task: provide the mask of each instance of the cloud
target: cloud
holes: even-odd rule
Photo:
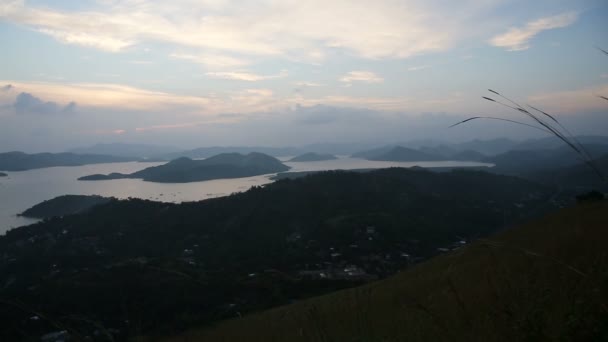
[[[385,80],[374,73],[369,71],[350,71],[340,79],[341,82],[348,83],[356,82],[375,83],[380,83]]]
[[[494,0],[461,2],[456,5],[444,2],[415,0],[352,1],[346,0],[322,1],[271,0],[260,2],[246,2],[234,0],[206,1],[183,0],[165,1],[139,0],[116,0],[112,1],[99,1],[92,10],[61,10],[18,1],[10,1],[0,6],[0,19],[26,27],[51,37],[63,43],[88,47],[111,52],[120,52],[148,42],[169,43],[179,47],[194,48],[220,55],[233,54],[257,56],[273,56],[317,63],[338,50],[360,57],[373,59],[390,58],[404,58],[421,54],[447,50],[470,33],[470,22],[482,23],[486,15],[500,1]],[[211,58],[209,63],[218,63]]]
[[[236,80],[253,82],[258,81],[273,79],[282,78],[288,76],[288,72],[286,70],[282,70],[279,74],[273,75],[261,75],[249,72],[242,71],[228,72],[210,72],[206,73],[207,76],[218,79]]]
[[[50,99],[56,103],[68,103],[67,109],[74,98],[78,98],[79,106],[113,109],[128,110],[156,111],[192,109],[199,113],[211,113],[221,109],[219,101],[210,97],[201,97],[173,94],[164,92],[147,90],[119,84],[83,83],[62,84],[58,83],[10,81],[15,87],[37,95],[46,99]]]
[[[608,108],[608,102],[598,97],[598,95],[608,94],[608,85],[602,85],[600,86],[583,88],[546,93],[537,94],[529,97],[530,103],[537,107],[550,113],[563,114],[577,114],[585,112],[604,111]]]
[[[313,82],[307,82],[304,81],[300,82],[295,82],[294,85],[300,87],[321,87],[325,85],[319,83]]]
[[[251,62],[247,60],[230,56],[225,55],[213,54],[206,54],[198,55],[186,54],[174,53],[169,56],[175,59],[187,60],[196,63],[202,64],[208,68],[212,69],[223,68],[237,68],[246,66],[250,64]]]
[[[76,107],[76,102],[71,102],[67,105],[63,107],[52,101],[44,101],[37,97],[25,92],[21,92],[16,98],[15,102],[13,105],[17,114],[21,115],[26,114],[46,114],[69,113],[73,112]]]
[[[572,24],[577,20],[578,16],[577,12],[568,12],[559,15],[537,19],[537,20],[527,23],[524,27],[518,28],[514,27],[509,29],[506,33],[493,37],[490,41],[491,45],[504,48],[510,51],[520,51],[530,48],[530,41],[538,34],[544,31],[554,29],[566,27]]]

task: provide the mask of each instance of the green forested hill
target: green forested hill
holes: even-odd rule
[[[608,337],[608,255],[605,250],[608,242],[608,202],[579,205],[492,237],[480,240],[469,246],[435,258],[385,280],[312,299],[242,318],[228,321],[203,329],[194,330],[167,340],[172,341],[392,341],[606,341]]]

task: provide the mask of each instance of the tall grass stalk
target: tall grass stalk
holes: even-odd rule
[[[572,133],[553,116],[542,110],[528,104],[527,108],[496,91],[488,89],[489,92],[499,97],[500,99],[487,96],[482,96],[483,99],[493,102],[523,114],[527,117],[532,120],[531,124],[519,121],[489,116],[477,116],[466,119],[451,125],[450,128],[478,119],[488,119],[504,121],[521,125],[537,129],[553,135],[562,141],[576,153],[578,158],[593,170],[596,175],[605,182],[608,181],[603,173],[595,164],[594,159],[591,155]],[[608,51],[597,47],[604,54],[608,55]],[[608,97],[600,95],[597,96],[608,101]]]

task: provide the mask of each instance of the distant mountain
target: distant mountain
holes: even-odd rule
[[[319,154],[311,152],[310,153],[306,153],[295,157],[289,160],[291,162],[302,162],[317,161],[334,160],[338,158],[333,155],[329,154]]]
[[[103,180],[127,178],[136,178],[151,182],[174,183],[180,183],[202,181],[215,179],[238,178],[287,171],[289,168],[273,157],[260,153],[250,153],[246,155],[242,155],[237,153],[224,153],[202,160],[193,160],[189,158],[183,157],[173,160],[163,165],[152,167],[130,174],[113,173],[108,175],[103,175],[97,174],[79,178],[79,180]]]
[[[386,147],[368,151],[360,152],[353,155],[356,158],[361,158],[378,161],[400,161],[404,162],[417,161],[432,161],[445,159],[440,156],[427,153],[421,151],[400,146],[396,146],[394,147]]]
[[[564,142],[558,138],[554,136],[547,137],[538,139],[530,139],[522,142],[512,147],[512,149],[519,150],[549,149],[552,149],[564,147]],[[576,136],[575,138],[580,144],[587,145],[608,145],[608,136]]]
[[[91,164],[120,162],[126,162],[136,160],[136,158],[122,157],[105,155],[85,154],[63,153],[48,153],[28,154],[16,151],[12,152],[0,153],[0,170],[9,171],[21,171],[48,167],[61,166],[77,166]]]
[[[471,150],[463,150],[465,151],[458,152],[450,156],[449,160],[464,161],[483,161],[487,156],[477,151]]]
[[[420,151],[429,154],[443,157],[442,159],[446,160],[467,161],[481,161],[488,156],[486,155],[474,150],[458,150],[443,144],[438,146],[428,147],[423,147],[419,148]]]
[[[75,148],[68,151],[68,152],[82,154],[97,154],[117,156],[143,158],[154,158],[161,155],[165,155],[171,153],[179,152],[181,149],[171,146],[140,144],[114,143],[109,143],[107,144],[98,144],[88,147]]]
[[[491,157],[486,157],[483,161],[496,164],[492,171],[505,174],[525,176],[542,171],[547,171],[560,169],[576,165],[581,162],[579,155],[567,146],[563,146],[553,149],[544,149],[514,150]],[[608,145],[585,145],[585,149],[593,156],[608,154]]]
[[[277,157],[283,156],[296,155],[303,153],[304,151],[298,148],[288,147],[274,148],[276,147],[253,147],[255,146],[248,147],[238,146],[234,147],[216,146],[210,147],[203,147],[190,150],[176,152],[157,156],[167,160],[171,160],[182,157],[185,157],[193,159],[197,159],[206,158],[220,154],[229,153],[234,153],[245,154],[257,152]]]
[[[477,139],[470,141],[451,145],[452,148],[460,151],[471,150],[476,151],[485,155],[495,155],[506,152],[514,148],[518,143],[518,142],[505,138],[499,138],[497,139],[485,140],[481,140]]]
[[[367,159],[374,158],[376,157],[387,153],[397,146],[393,145],[387,145],[389,146],[385,146],[372,149],[358,152],[352,154],[351,157],[354,158]]]
[[[40,203],[24,211],[20,216],[35,218],[44,218],[59,217],[73,214],[82,213],[97,205],[108,203],[112,199],[95,195],[63,195]]]
[[[459,143],[453,143],[428,141],[425,145],[425,141],[418,141],[414,143],[404,143],[403,145],[408,147],[415,148],[427,153],[440,155],[452,159],[456,154],[467,151],[468,152],[473,151],[485,156],[490,156],[500,154],[508,151],[519,144],[519,142],[504,138],[497,138],[499,139],[483,140],[477,139]]]

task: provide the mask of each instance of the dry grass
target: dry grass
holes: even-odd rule
[[[224,322],[212,327],[190,331],[168,341],[470,341],[485,341],[600,340],[608,337],[608,313],[606,306],[608,295],[608,254],[605,248],[608,243],[608,202],[600,202],[569,208],[536,222],[514,229],[488,240],[481,240],[471,245],[417,266],[383,281],[304,301],[240,319]]]

